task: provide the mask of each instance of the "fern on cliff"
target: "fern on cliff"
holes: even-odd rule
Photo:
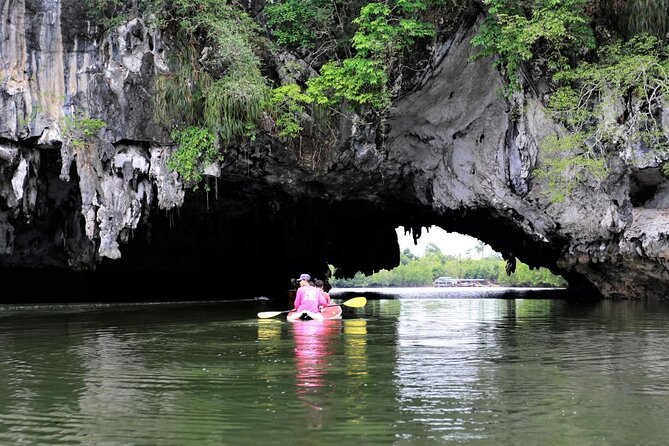
[[[197,128],[216,137],[212,139],[187,140],[200,134],[189,132],[178,133],[180,146],[173,157],[180,158],[182,146],[204,148],[205,141],[219,141],[223,146],[235,143],[249,136],[256,126],[269,91],[267,83],[260,70],[261,64],[257,51],[258,27],[240,8],[228,3],[215,0],[160,0],[156,2],[158,15],[164,27],[177,26],[175,40],[181,50],[172,64],[173,72],[156,77],[155,111],[157,119],[177,129]],[[190,179],[200,178],[194,173],[188,173]],[[200,164],[194,163],[190,167],[201,168]]]
[[[179,23],[180,58],[174,62],[175,74],[160,76],[158,80],[158,95],[156,102],[160,118],[171,117],[173,122],[180,126],[180,121],[186,119],[185,125],[203,125],[219,135],[223,143],[228,143],[243,135],[245,129],[258,120],[262,104],[268,93],[267,83],[260,70],[261,62],[255,51],[255,42],[258,26],[240,9],[227,3],[214,0],[203,0],[196,2],[189,0],[163,0],[165,4],[160,9],[166,26],[175,22]],[[201,52],[196,52],[201,38],[206,44]]]
[[[659,38],[664,38],[669,30],[669,0],[627,0],[622,10],[620,17],[621,26],[625,34],[629,38],[641,34],[648,34],[653,35]]]

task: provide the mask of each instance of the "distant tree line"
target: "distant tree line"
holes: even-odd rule
[[[508,276],[505,269],[506,261],[497,253],[483,258],[483,249],[475,249],[480,256],[476,258],[448,255],[443,254],[435,244],[429,243],[426,248],[424,256],[420,257],[415,255],[407,248],[401,253],[400,265],[392,270],[381,270],[369,276],[358,272],[354,277],[347,279],[336,277],[336,267],[331,284],[336,287],[405,287],[430,286],[437,277],[447,276],[462,279],[483,279],[490,284],[509,286],[548,287],[562,287],[568,284],[561,276],[552,273],[546,268],[531,269],[528,265],[518,261],[514,273]]]

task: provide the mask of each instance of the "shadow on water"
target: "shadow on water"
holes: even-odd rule
[[[32,304],[8,304],[0,305],[0,331],[12,326],[22,327],[41,326],[48,323],[58,324],[69,323],[84,323],[124,325],[140,324],[144,326],[169,322],[181,324],[192,322],[205,323],[220,321],[255,319],[259,307],[265,305],[266,299],[252,299],[248,300],[224,301],[110,303]]]

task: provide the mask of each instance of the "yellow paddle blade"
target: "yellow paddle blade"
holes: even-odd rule
[[[265,318],[269,318],[277,316],[283,313],[283,311],[268,311],[264,312],[260,312],[257,314],[258,318],[264,319]]]
[[[341,304],[350,307],[356,307],[354,308],[366,306],[367,301],[368,300],[364,297],[355,297],[344,302]]]

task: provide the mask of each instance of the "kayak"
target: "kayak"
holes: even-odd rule
[[[342,319],[342,308],[338,305],[334,305],[323,308],[320,313],[312,314],[314,313],[292,311],[288,313],[287,320],[291,322],[306,320],[321,320]]]

